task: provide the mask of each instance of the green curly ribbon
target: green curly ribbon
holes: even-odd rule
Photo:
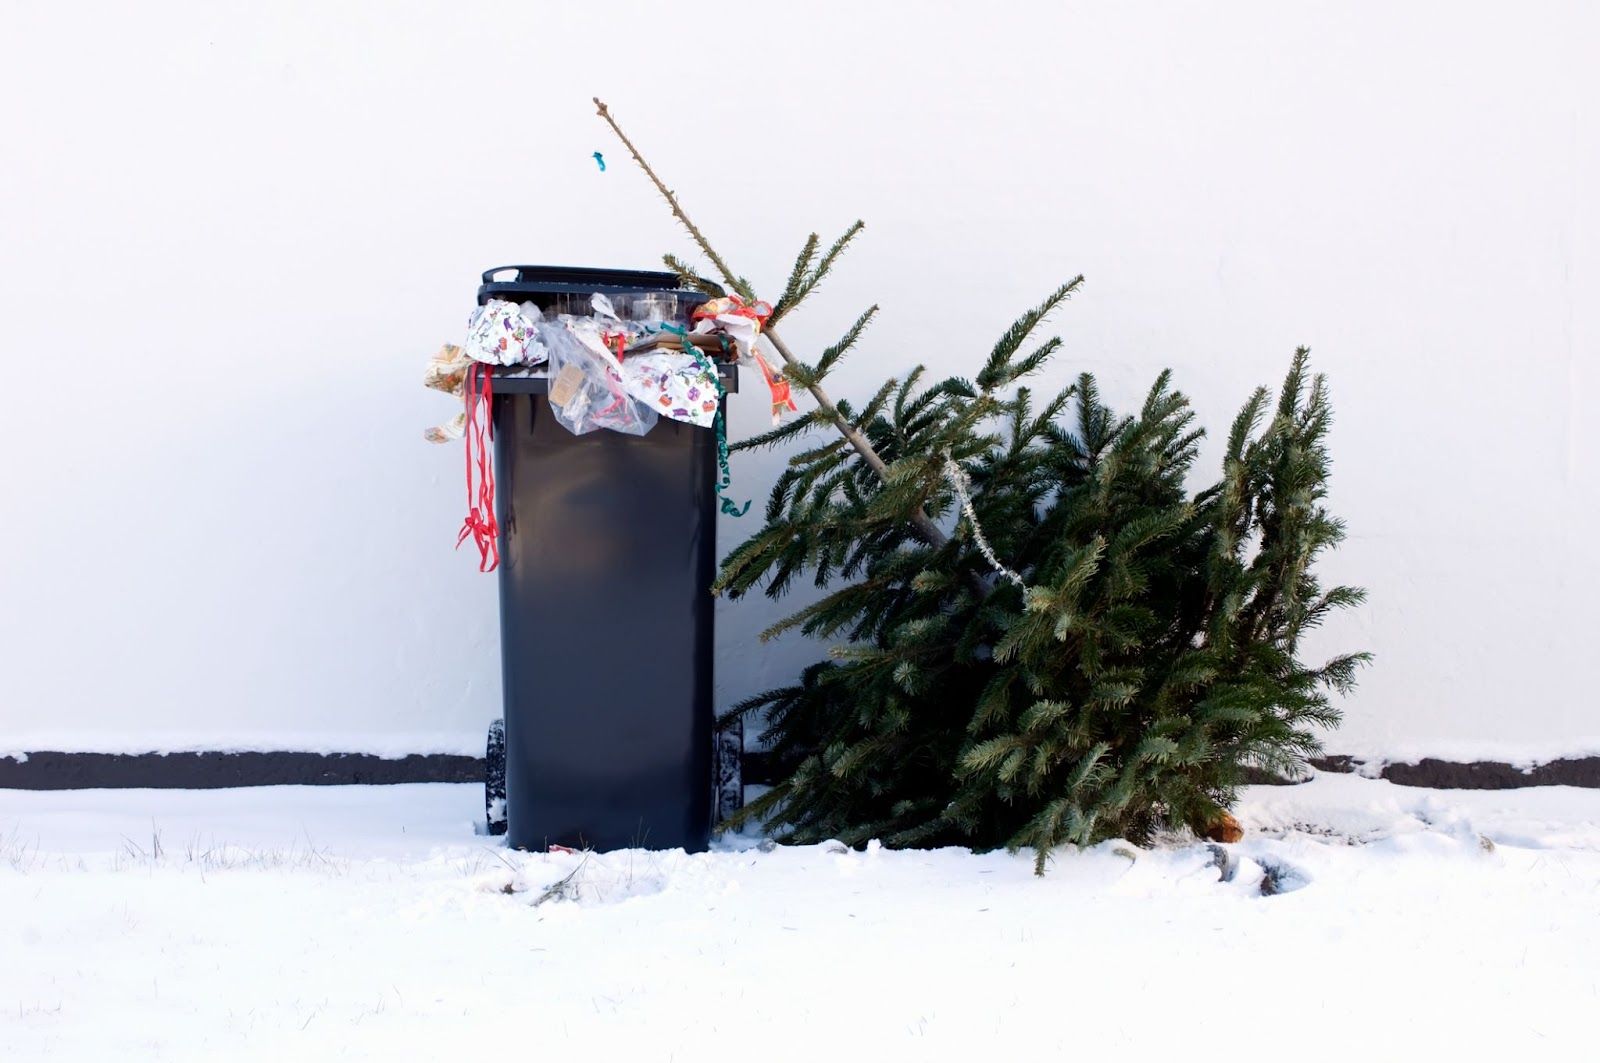
[[[746,500],[741,507],[724,495],[724,490],[731,485],[729,457],[730,450],[727,440],[724,407],[724,401],[727,393],[714,363],[697,347],[690,341],[687,329],[683,326],[663,325],[662,330],[678,336],[682,342],[684,351],[697,359],[703,369],[708,372],[718,392],[718,407],[714,423],[718,455],[719,474],[715,487],[722,513],[734,517],[743,517],[750,509],[751,501]]]

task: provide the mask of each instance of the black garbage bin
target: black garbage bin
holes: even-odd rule
[[[603,850],[625,847],[706,849],[711,831],[713,730],[712,676],[717,450],[715,431],[663,418],[643,437],[600,430],[574,436],[553,417],[542,372],[505,371],[494,378],[494,451],[501,564],[499,569],[507,835],[512,847],[541,850],[552,844]],[[684,305],[697,305],[705,296],[677,289],[674,274],[660,272],[517,266],[486,271],[477,299],[531,300],[543,307],[563,293],[673,291]],[[734,366],[721,366],[724,385],[732,392],[737,380]]]

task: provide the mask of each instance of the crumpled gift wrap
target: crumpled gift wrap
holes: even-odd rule
[[[515,303],[492,299],[475,310],[469,321],[465,352],[469,359],[492,365],[538,365],[547,361],[547,352],[538,337],[535,326],[539,313],[530,303],[527,313]]]
[[[459,346],[446,343],[430,360],[424,371],[424,386],[462,398],[466,373],[472,361]],[[461,439],[465,431],[466,419],[464,410],[446,424],[428,428],[423,432],[425,440],[435,443],[446,443]]]
[[[770,391],[772,422],[775,426],[781,423],[784,413],[799,410],[792,397],[790,383],[784,374],[765,359],[756,348],[756,341],[772,313],[772,307],[764,301],[746,303],[738,294],[711,299],[697,307],[693,314],[696,334],[720,333],[732,339],[736,346],[742,363],[754,362],[761,371]]]
[[[720,392],[714,372],[706,359],[680,352],[657,351],[629,356],[620,364],[620,377],[628,394],[665,417],[706,428],[713,426],[719,406]]]
[[[748,304],[737,294],[711,299],[697,307],[693,312],[694,332],[704,334],[719,331],[733,339],[742,360],[748,360],[754,352],[755,342],[773,309],[764,300]]]

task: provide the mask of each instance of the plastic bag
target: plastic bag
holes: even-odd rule
[[[598,326],[590,320],[565,317],[539,324],[539,334],[549,358],[549,404],[559,423],[575,434],[584,434],[600,427],[641,437],[657,424],[658,414],[629,395],[622,383],[619,363],[608,352]]]

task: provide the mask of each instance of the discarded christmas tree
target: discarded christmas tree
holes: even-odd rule
[[[758,588],[778,599],[804,574],[831,592],[762,635],[795,629],[843,644],[792,687],[767,692],[736,707],[734,715],[761,713],[780,781],[735,819],[762,818],[789,840],[1033,847],[1041,870],[1052,847],[1119,836],[1141,841],[1163,826],[1203,829],[1227,807],[1248,768],[1294,773],[1318,748],[1317,732],[1340,719],[1329,694],[1348,690],[1365,653],[1308,666],[1299,659],[1302,637],[1332,612],[1363,600],[1357,588],[1321,588],[1313,565],[1344,533],[1327,509],[1329,403],[1324,379],[1307,373],[1307,351],[1297,351],[1276,403],[1260,388],[1232,423],[1219,482],[1191,496],[1186,487],[1201,436],[1188,402],[1163,372],[1136,414],[1119,417],[1103,403],[1090,374],[1041,402],[1021,381],[1058,353],[1059,338],[1025,349],[1045,317],[1081,286],[1081,276],[1060,288],[1008,330],[973,375],[926,383],[923,366],[885,384],[861,408],[828,399],[820,384],[860,336],[871,311],[810,365],[768,333],[793,377],[818,399],[817,409],[733,449],[778,445],[831,424],[840,436],[794,455],[772,491],[763,526],[727,556],[716,586],[735,598]],[[819,261],[817,237],[808,240],[772,320],[798,306],[858,230],[859,222]],[[712,249],[672,194],[623,138],[730,289],[752,300],[755,292]],[[695,284],[721,290],[670,256],[667,262]]]

